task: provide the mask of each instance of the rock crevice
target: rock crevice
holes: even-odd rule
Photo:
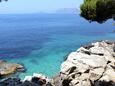
[[[68,55],[67,60],[62,63],[60,73],[58,77],[60,80],[61,81],[57,81],[62,83],[59,84],[61,85],[57,84],[59,85],[56,84],[56,86],[61,86],[65,86],[66,83],[66,86],[115,86],[115,56],[114,58],[115,52],[115,42],[109,41],[101,41],[99,42],[91,43],[90,45],[79,48],[77,51],[73,52]],[[55,80],[53,81],[56,83],[57,83]],[[59,78],[60,76],[61,78]]]

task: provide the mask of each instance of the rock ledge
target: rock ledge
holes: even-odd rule
[[[0,76],[4,76],[15,73],[15,72],[24,71],[25,70],[23,66],[19,64],[6,62],[7,61],[0,60]]]

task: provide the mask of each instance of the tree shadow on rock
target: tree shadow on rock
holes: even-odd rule
[[[97,81],[93,84],[91,85],[94,86],[115,86],[115,82],[111,81],[108,82],[104,81]]]

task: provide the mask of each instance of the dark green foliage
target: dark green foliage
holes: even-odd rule
[[[5,1],[9,1],[7,0],[0,0],[0,2]]]
[[[107,20],[108,19],[113,18],[115,21],[115,14],[114,16],[115,12],[115,0],[84,0],[84,2],[81,6],[80,8],[81,10],[81,14],[80,15],[86,19],[90,21],[96,21],[100,23],[101,23]]]

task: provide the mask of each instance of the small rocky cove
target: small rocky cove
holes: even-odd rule
[[[60,69],[60,73],[56,76],[51,79],[41,74],[37,74],[35,73],[31,76],[26,76],[24,80],[20,80],[19,78],[10,78],[4,79],[0,81],[0,86],[115,86],[115,42],[113,41],[98,41],[100,42],[95,42],[85,46],[80,47],[79,49],[74,52],[70,53],[67,57],[67,58],[61,65]],[[0,72],[1,76],[5,76],[17,72],[15,71],[20,71],[24,70],[24,68],[23,66],[19,64],[9,63],[5,61],[0,61]]]

